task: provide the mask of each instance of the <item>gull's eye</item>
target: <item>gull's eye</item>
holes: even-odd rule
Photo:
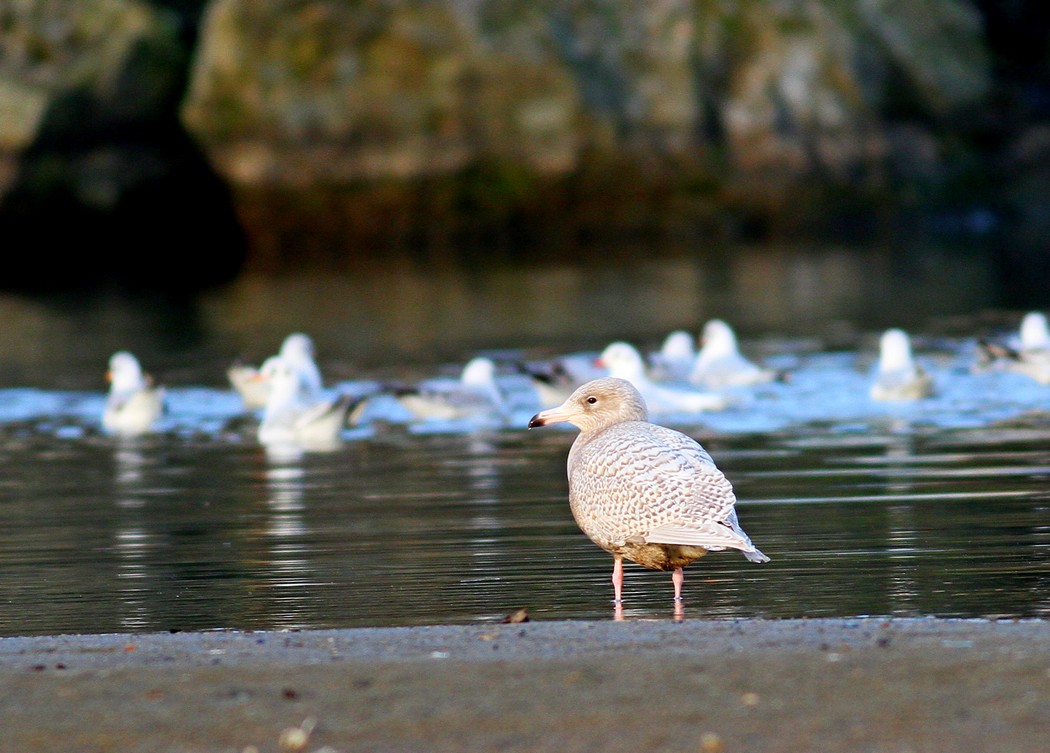
[[[592,405],[598,402],[598,399],[594,396],[589,396],[587,399],[587,403]]]

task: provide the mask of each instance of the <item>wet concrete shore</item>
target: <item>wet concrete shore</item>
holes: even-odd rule
[[[555,622],[319,631],[93,635],[0,639],[0,751],[360,751],[778,751],[993,751],[1044,752],[1050,739],[1050,621],[896,619],[814,620]]]

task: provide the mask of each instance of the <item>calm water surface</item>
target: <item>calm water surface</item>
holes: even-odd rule
[[[587,541],[570,518],[563,465],[572,431],[522,429],[437,431],[383,424],[349,431],[339,450],[292,459],[271,458],[254,442],[251,420],[192,415],[160,435],[129,442],[102,436],[93,428],[83,402],[100,403],[101,395],[65,396],[67,412],[5,423],[0,448],[0,634],[184,629],[379,626],[497,620],[523,606],[536,618],[601,618],[610,615],[610,558]],[[686,617],[906,615],[978,616],[991,614],[1050,617],[1050,422],[1042,411],[1018,410],[1013,417],[939,425],[935,409],[902,417],[901,409],[870,406],[868,414],[833,423],[821,420],[760,431],[740,430],[748,415],[786,399],[789,384],[730,414],[683,426],[706,445],[736,486],[742,524],[773,561],[760,567],[731,552],[715,553],[686,569]],[[668,575],[629,567],[626,616],[669,617],[672,608]]]
[[[548,272],[516,281],[523,294],[501,320],[490,308],[500,286],[458,307],[438,303],[438,286],[415,289],[422,311],[381,308],[385,287],[373,280],[374,298],[356,302],[369,285],[359,281],[319,295],[306,282],[244,284],[189,310],[111,303],[56,307],[14,299],[0,300],[8,322],[0,400],[0,634],[374,626],[495,621],[524,606],[535,619],[611,618],[611,558],[582,536],[568,512],[563,462],[574,432],[555,428],[527,431],[528,400],[503,427],[404,425],[380,420],[348,431],[336,452],[272,458],[255,442],[254,421],[223,383],[223,368],[236,356],[263,357],[292,329],[309,330],[320,343],[321,365],[333,389],[355,389],[359,379],[398,373],[403,378],[450,372],[468,355],[509,333],[504,351],[538,356],[542,329],[526,311],[545,292],[559,322],[570,315],[570,300],[588,288],[579,278]],[[973,336],[989,318],[973,311],[961,319],[914,318],[929,325],[916,338],[916,350],[938,380],[938,396],[914,405],[874,404],[867,396],[877,319],[842,330],[864,300],[808,314],[819,337],[807,338],[800,323],[765,329],[745,340],[745,349],[792,373],[790,381],[738,394],[728,412],[664,420],[702,440],[736,487],[742,524],[772,562],[758,566],[731,552],[712,553],[686,570],[686,618],[906,615],[1050,617],[1050,389],[1013,374],[971,372]],[[585,293],[601,309],[550,335],[600,349],[615,330],[649,348],[673,326],[696,327],[711,311],[701,300],[707,283],[685,280],[678,268],[647,273],[652,287],[614,318],[615,285]],[[99,429],[105,359],[115,347],[132,347],[169,387],[171,414],[159,434],[130,442],[104,436]],[[625,584],[626,617],[663,619],[672,616],[670,577],[629,566]],[[810,289],[837,279],[832,258],[789,268],[801,283],[768,302],[798,313]],[[720,304],[762,328],[753,310],[724,296]],[[846,301],[851,288],[844,282],[826,290]],[[768,278],[783,287],[783,269]],[[483,319],[481,336],[469,321]]]

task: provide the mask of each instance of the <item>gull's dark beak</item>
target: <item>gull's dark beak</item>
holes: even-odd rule
[[[528,428],[540,427],[567,421],[572,416],[572,412],[563,405],[544,410],[534,415],[528,424]]]

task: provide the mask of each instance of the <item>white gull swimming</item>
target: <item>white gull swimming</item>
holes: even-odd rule
[[[1023,317],[1016,340],[1016,346],[999,344],[988,341],[979,341],[980,359],[976,370],[991,369],[1014,372],[1028,377],[1041,384],[1050,384],[1050,328],[1045,315],[1040,312],[1029,312]]]
[[[332,400],[316,395],[309,384],[304,384],[304,374],[297,365],[281,357],[274,357],[268,361],[268,398],[257,434],[260,443],[270,446],[285,446],[306,449],[330,449],[339,443],[341,430],[346,426],[348,415],[354,404],[353,398],[344,394]]]
[[[724,410],[729,404],[728,399],[722,395],[696,390],[688,387],[657,383],[649,377],[643,359],[635,347],[623,341],[619,341],[608,344],[597,361],[607,369],[610,376],[631,382],[641,394],[650,412],[654,414],[692,414],[702,412]]]
[[[124,436],[135,436],[151,431],[165,411],[165,390],[160,387],[154,387],[150,379],[144,373],[137,358],[127,351],[120,351],[113,354],[109,360],[107,376],[110,386],[102,416],[102,426],[109,432]]]
[[[504,399],[496,380],[496,366],[492,359],[480,356],[472,359],[464,366],[458,378],[435,378],[423,381],[416,385],[397,389],[396,396],[399,403],[417,420],[450,420],[474,418],[495,418],[501,416],[504,406]]]
[[[928,397],[933,394],[933,381],[931,376],[914,361],[909,336],[900,328],[890,328],[880,336],[879,355],[874,381],[870,388],[870,395],[873,400],[891,401],[914,400]]]
[[[315,361],[315,348],[312,339],[304,333],[296,332],[289,335],[284,339],[277,355],[269,358],[258,368],[243,364],[235,364],[226,371],[231,384],[241,396],[246,407],[250,409],[260,408],[266,405],[270,387],[270,368],[274,366],[274,359],[279,358],[299,371],[300,379],[300,389],[304,398],[310,400],[320,400],[323,393],[323,382],[319,368]]]
[[[741,354],[735,333],[727,323],[719,319],[712,319],[705,324],[701,337],[701,348],[692,365],[688,379],[692,384],[709,389],[749,386],[773,381],[778,375],[775,370],[760,367]]]
[[[674,330],[666,336],[659,350],[650,354],[651,372],[652,378],[657,381],[683,382],[687,381],[697,355],[694,347],[693,336],[685,330]]]

